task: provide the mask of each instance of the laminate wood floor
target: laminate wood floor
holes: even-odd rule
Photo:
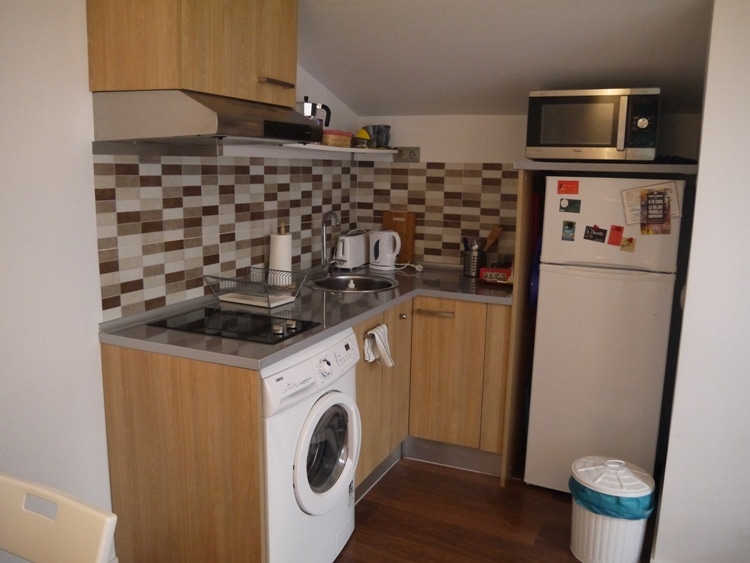
[[[568,494],[527,485],[517,480],[509,480],[505,488],[500,487],[499,478],[416,461],[403,459],[356,505],[356,530],[335,563],[451,562],[566,563],[578,561],[570,553],[571,498]],[[644,551],[650,552],[650,543]]]

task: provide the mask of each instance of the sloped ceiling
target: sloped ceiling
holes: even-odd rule
[[[298,63],[359,115],[524,115],[529,90],[580,88],[661,87],[664,113],[701,113],[713,0],[299,0],[299,28]]]

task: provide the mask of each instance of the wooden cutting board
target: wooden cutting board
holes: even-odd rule
[[[412,212],[383,211],[383,229],[396,231],[399,235],[401,240],[401,249],[397,256],[397,263],[402,264],[414,262],[415,244],[416,214]]]

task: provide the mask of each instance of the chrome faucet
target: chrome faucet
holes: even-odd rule
[[[327,263],[326,273],[329,277],[333,275],[333,270],[336,268],[345,264],[345,261],[340,259],[333,258]]]
[[[329,264],[328,254],[327,239],[326,224],[329,218],[332,217],[336,226],[340,226],[340,220],[336,212],[331,210],[324,214],[322,222],[322,261],[321,263],[323,267],[327,268]]]

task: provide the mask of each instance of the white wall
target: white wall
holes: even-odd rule
[[[110,500],[97,325],[101,321],[91,147],[93,135],[91,97],[87,85],[87,68],[85,0],[0,0],[0,247],[0,467],[0,471],[60,488],[106,510],[110,508]]]
[[[298,103],[304,101],[304,96],[308,96],[309,101],[327,105],[331,111],[331,117],[328,129],[356,132],[359,128],[357,115],[336,96],[315,78],[304,69],[298,65],[297,68],[297,99]]]
[[[711,38],[693,238],[669,448],[653,560],[662,563],[744,562],[750,560],[750,486],[748,480],[750,461],[750,417],[747,410],[750,399],[750,359],[747,338],[750,333],[750,298],[747,286],[750,275],[750,219],[750,182],[746,165],[750,142],[747,132],[750,128],[750,65],[746,50],[738,48],[738,38],[745,37],[750,26],[750,3],[745,0],[716,0]]]
[[[391,126],[391,146],[415,146],[420,148],[420,161],[425,162],[495,162],[508,163],[524,160],[526,132],[526,116],[491,116],[462,115],[456,116],[372,116],[360,118],[360,125],[375,124],[386,124]]]
[[[386,124],[391,126],[391,146],[398,147],[416,146],[420,148],[420,162],[490,162],[511,163],[525,160],[526,115],[484,115],[408,116],[358,116],[336,96],[303,68],[297,66],[297,100],[301,102],[306,94],[311,101],[329,105],[332,115],[330,128],[356,133],[361,126]],[[660,153],[697,159],[701,115],[680,115],[663,115],[660,124]]]

